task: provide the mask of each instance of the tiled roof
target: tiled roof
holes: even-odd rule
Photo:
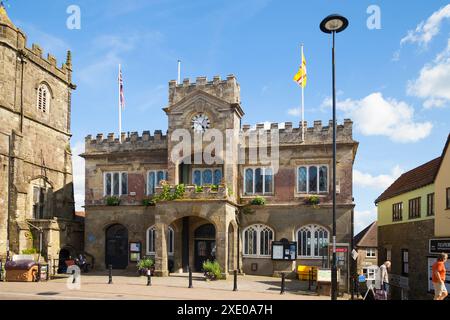
[[[378,246],[377,241],[377,222],[373,222],[372,224],[367,227],[354,237],[354,242],[357,247],[376,247]]]
[[[388,199],[393,197],[425,186],[433,183],[441,161],[441,156],[407,172],[402,175],[389,187],[376,199],[375,203]]]

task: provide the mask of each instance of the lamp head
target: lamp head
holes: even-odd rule
[[[321,22],[320,27],[321,31],[325,33],[330,33],[334,32],[338,33],[346,29],[347,28],[349,23],[347,18],[344,17],[338,14],[333,14],[328,16]]]

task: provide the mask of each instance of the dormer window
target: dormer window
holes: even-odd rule
[[[51,96],[50,91],[47,85],[45,84],[40,84],[38,88],[37,97],[37,107],[40,112],[47,114],[49,113],[50,104]]]

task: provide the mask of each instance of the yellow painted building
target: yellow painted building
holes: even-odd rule
[[[440,238],[441,237],[450,237],[450,150],[449,146],[450,142],[450,136],[449,134],[443,153],[441,157],[442,160],[437,174],[435,180],[435,205],[436,209],[435,218],[435,236]]]

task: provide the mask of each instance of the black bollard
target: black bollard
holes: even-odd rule
[[[189,274],[189,287],[187,288],[193,288],[192,279],[192,271],[190,266],[188,266]]]
[[[233,291],[238,291],[237,282],[238,271],[236,270],[234,270],[234,286]]]
[[[108,284],[112,284],[113,283],[112,280],[112,265],[109,265],[109,280]]]
[[[149,270],[147,270],[147,286],[151,286],[151,271]]]
[[[3,263],[1,259],[0,262],[0,281],[3,281],[2,277],[3,273]]]
[[[311,291],[311,280],[312,282],[311,275],[312,271],[311,268],[308,272],[308,290]]]
[[[280,274],[282,275],[281,290],[280,294],[285,294],[285,273]]]
[[[41,265],[39,262],[38,267],[38,269],[36,277],[36,282],[40,282],[41,280]]]
[[[72,284],[75,284],[76,282],[76,277],[75,270],[72,270],[72,278],[73,276]]]

